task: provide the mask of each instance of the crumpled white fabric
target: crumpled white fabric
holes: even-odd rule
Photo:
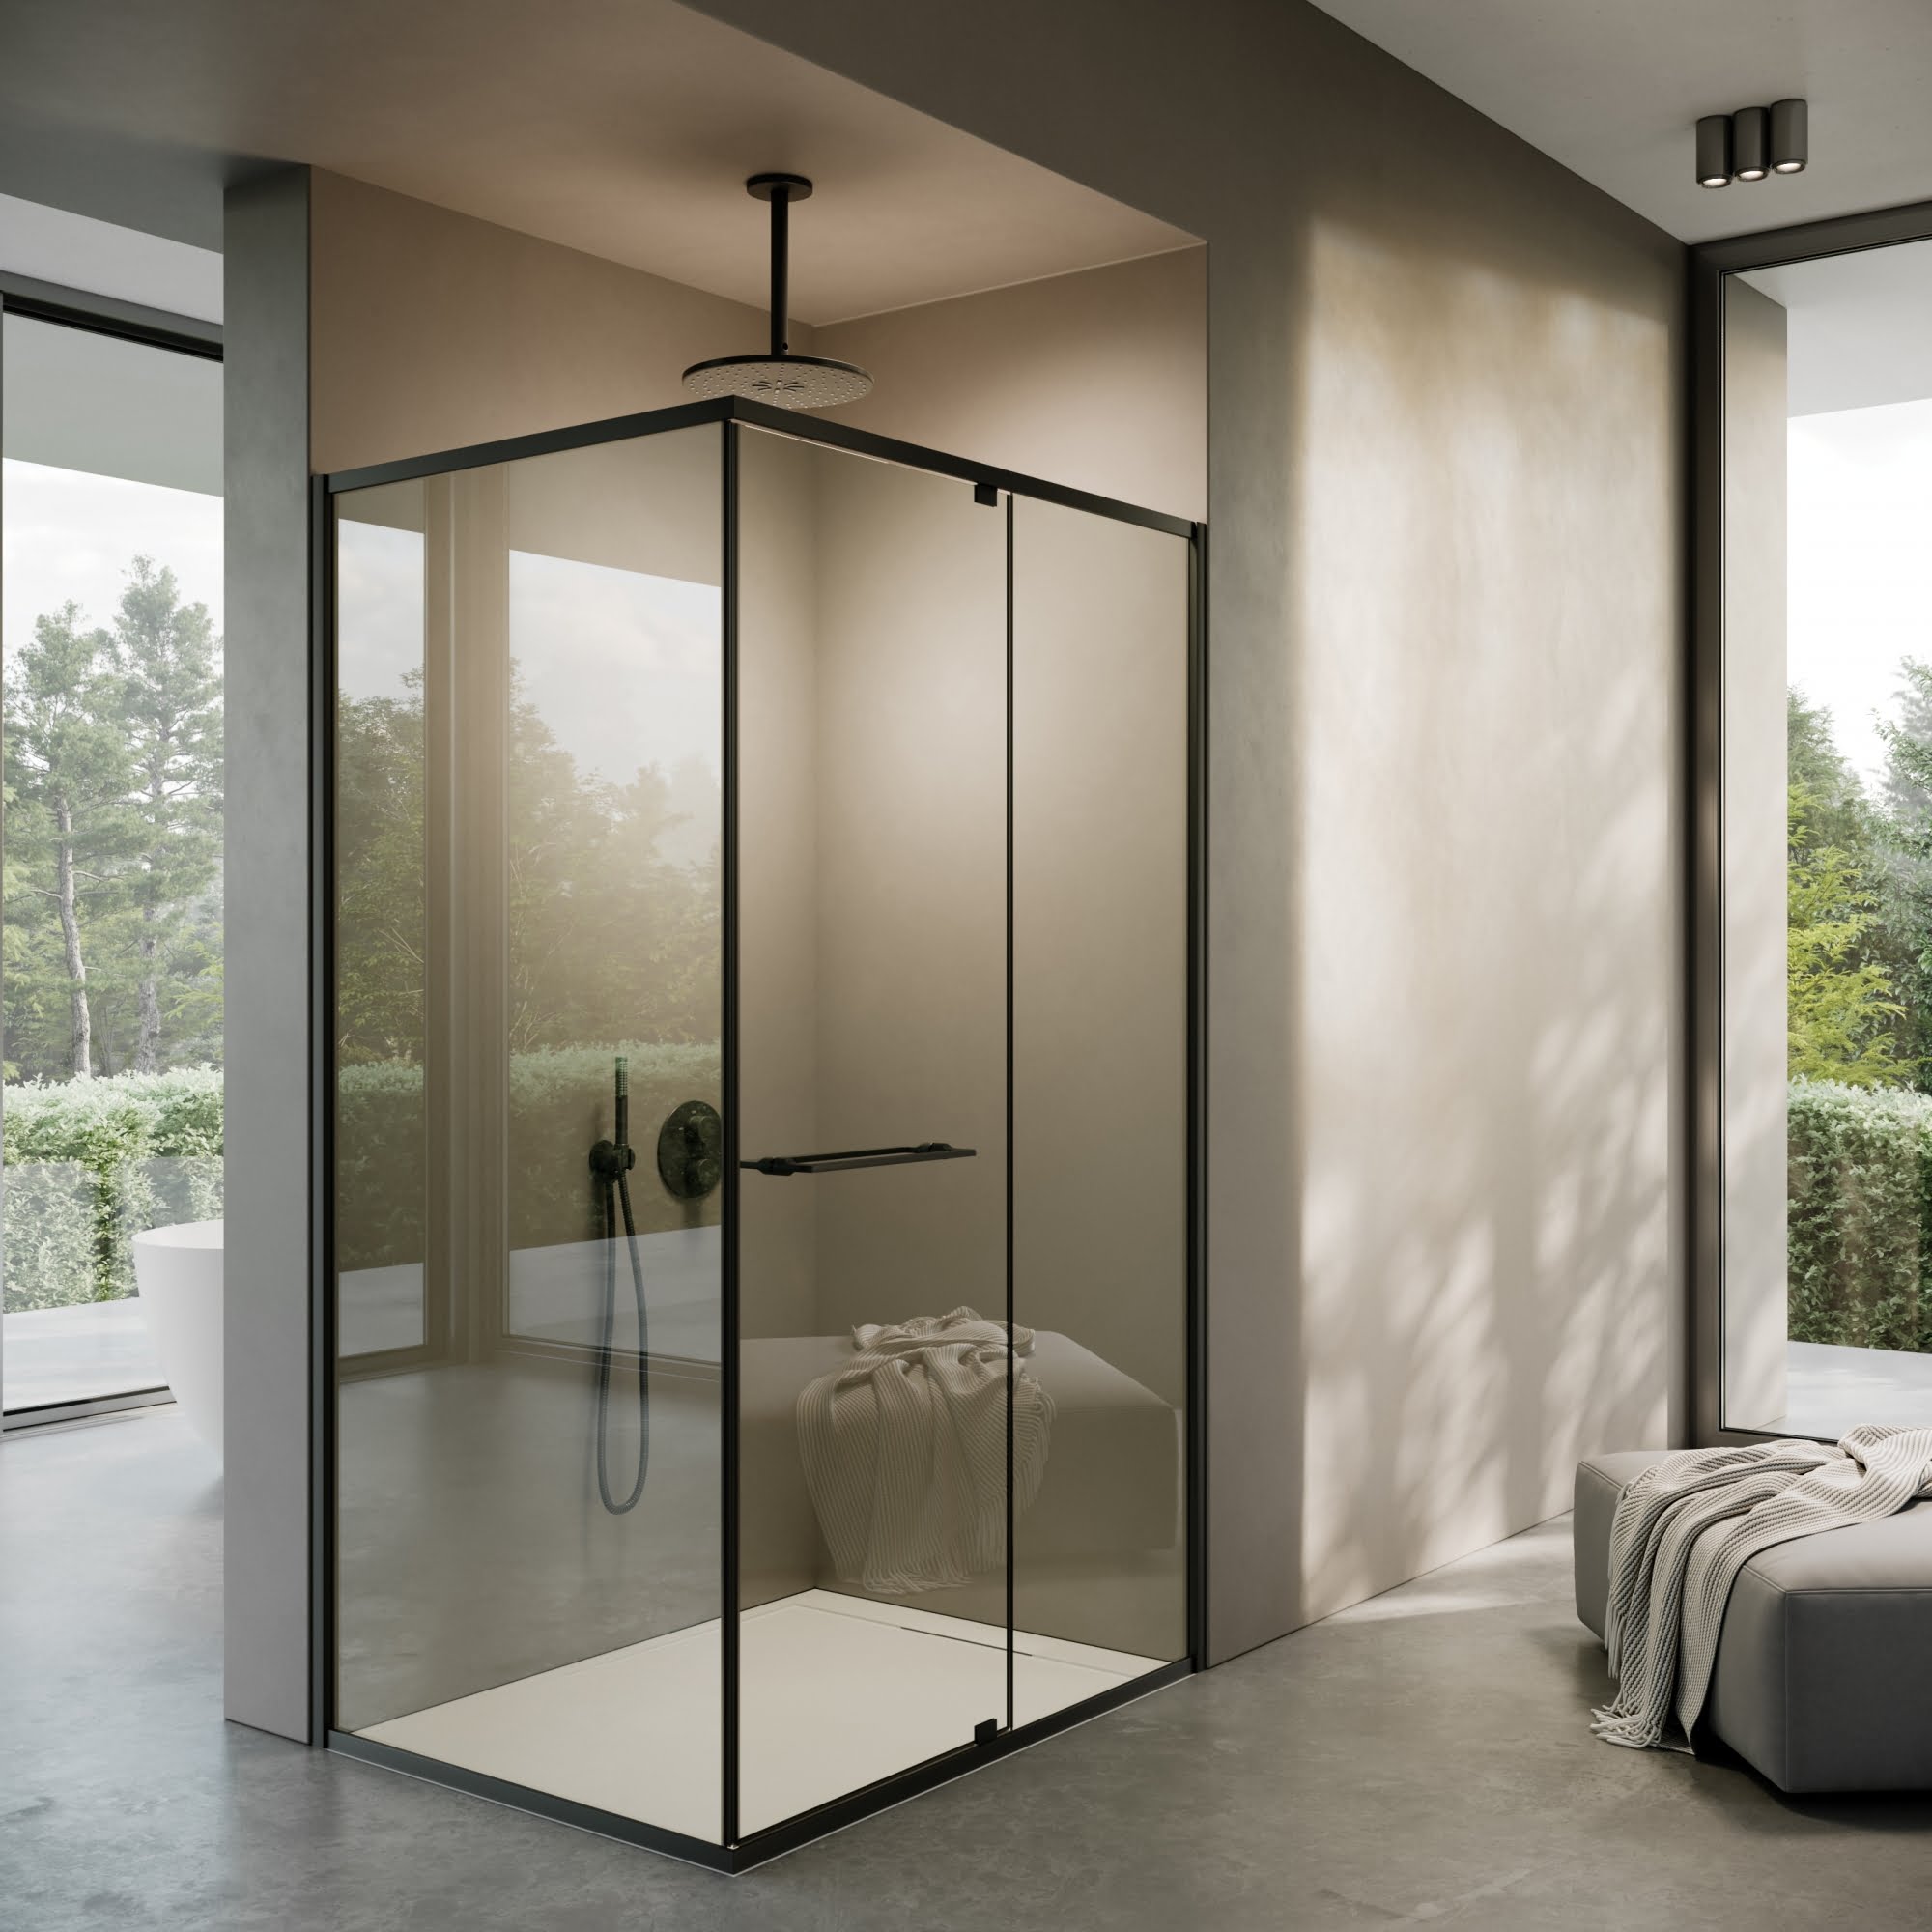
[[[810,1496],[838,1577],[881,1594],[901,1595],[952,1586],[1003,1566],[1006,1558],[1009,1382],[1010,1367],[1012,1503],[1016,1515],[1032,1503],[1044,1472],[1054,1406],[1044,1388],[1019,1361],[1033,1350],[1034,1331],[1014,1325],[1009,1364],[1007,1324],[963,1306],[943,1317],[922,1317],[895,1325],[865,1324],[852,1331],[856,1353],[849,1363],[815,1379],[803,1390],[795,1406],[802,1461]]]

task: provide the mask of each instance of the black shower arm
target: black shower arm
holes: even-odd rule
[[[742,1168],[775,1176],[818,1173],[974,1157],[978,1150],[955,1147],[943,1141],[923,1144],[787,1156],[773,1156],[740,1162]]]
[[[771,355],[775,359],[783,357],[788,352],[788,226],[789,191],[781,187],[772,195],[771,205],[770,316]]]

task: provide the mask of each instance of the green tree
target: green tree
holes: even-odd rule
[[[5,752],[12,803],[8,830],[8,922],[20,918],[25,939],[10,988],[11,1023],[30,1034],[35,1016],[47,1021],[58,998],[47,981],[57,979],[66,1015],[65,1071],[84,1079],[95,1071],[95,1030],[90,996],[86,925],[95,912],[108,917],[127,896],[127,867],[139,837],[128,807],[134,768],[120,717],[112,640],[104,630],[85,630],[72,601],[36,620],[31,643],[12,655],[5,671]]]
[[[1789,786],[1787,980],[1788,1068],[1790,1076],[1833,1079],[1855,1086],[1895,1084],[1901,1070],[1894,1055],[1894,1026],[1903,1013],[1884,962],[1869,956],[1866,943],[1877,919],[1877,896],[1864,870],[1842,848],[1811,842],[1811,817],[1817,802],[1804,783]]]
[[[173,571],[136,555],[117,613],[111,645],[122,724],[136,779],[131,809],[142,833],[137,877],[130,882],[134,912],[136,1030],[129,1062],[136,1072],[156,1072],[163,1063],[163,1027],[180,1038],[218,1032],[218,907],[211,935],[207,895],[220,879],[222,848],[222,701],[220,645],[205,604],[182,604]]]
[[[1875,818],[1860,779],[1834,744],[1831,713],[1811,702],[1795,686],[1787,691],[1787,777],[1789,784],[1802,788],[1807,802],[1804,829],[1804,849],[1831,847],[1863,859],[1874,847]]]
[[[1922,1087],[1932,1066],[1932,665],[1909,657],[1900,664],[1899,716],[1878,726],[1886,748],[1886,768],[1878,789],[1882,810],[1877,822],[1879,904],[1882,949],[1906,1013],[1900,1024],[1901,1051]]]

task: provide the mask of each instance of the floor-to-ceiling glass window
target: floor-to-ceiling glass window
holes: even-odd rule
[[[179,1377],[201,1391],[218,1390],[222,1011],[222,581],[221,367],[214,356],[11,311],[0,326],[4,625],[4,1403],[11,1417],[161,1388]],[[141,1295],[158,1254],[164,1299],[185,1283],[185,1318],[158,1336]]]
[[[1723,461],[1724,1229],[1722,1420],[1726,1427],[1834,1437],[1857,1423],[1932,1423],[1932,241],[1735,271],[1724,282]]]

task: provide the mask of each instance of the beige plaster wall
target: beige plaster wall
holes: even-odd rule
[[[327,472],[682,403],[681,371],[698,358],[762,348],[770,330],[764,311],[320,169],[312,174],[311,306],[311,468]],[[811,331],[793,325],[794,348],[810,352]]]
[[[872,395],[838,412],[841,421],[1191,519],[1205,518],[1207,496],[1207,251],[1192,248],[825,327],[816,332],[817,353],[858,362],[876,378]]]

